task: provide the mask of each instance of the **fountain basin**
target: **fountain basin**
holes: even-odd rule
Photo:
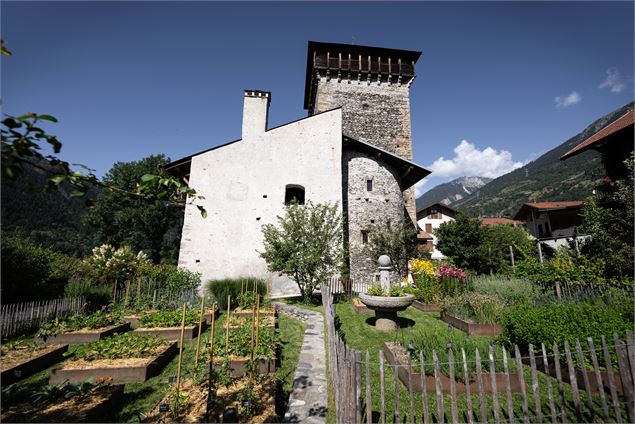
[[[397,312],[402,311],[412,304],[415,299],[414,295],[407,295],[395,297],[375,296],[360,294],[359,297],[362,302],[369,308],[375,311],[376,320],[375,322],[375,326],[378,330],[385,331],[393,331],[397,329]]]

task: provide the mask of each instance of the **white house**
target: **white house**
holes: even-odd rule
[[[186,206],[178,265],[201,273],[203,280],[249,276],[270,279],[272,295],[288,293],[296,288],[288,279],[269,272],[263,259],[257,253],[263,249],[262,225],[278,223],[276,217],[284,214],[285,205],[295,198],[301,203],[337,203],[345,218],[344,239],[349,249],[351,278],[358,280],[371,279],[376,269],[365,249],[369,239],[369,230],[374,224],[402,222],[411,219],[408,212],[414,202],[408,202],[413,185],[430,172],[411,161],[409,87],[414,77],[414,63],[421,53],[372,47],[310,42],[307,57],[307,85],[305,89],[305,106],[309,111],[308,117],[273,128],[268,128],[268,116],[271,94],[265,91],[245,90],[244,97],[242,135],[240,139],[180,159],[166,166],[166,170],[182,177],[203,197]],[[384,67],[382,61],[389,57],[400,67]],[[370,127],[373,117],[380,116],[383,124]],[[201,216],[196,205],[204,206],[208,214],[207,219]]]
[[[419,240],[425,240],[426,247],[432,249],[431,259],[442,259],[446,257],[437,249],[437,237],[434,232],[442,223],[446,222],[453,221],[455,216],[458,212],[457,210],[440,202],[435,202],[417,210],[417,223],[420,230],[418,236]]]

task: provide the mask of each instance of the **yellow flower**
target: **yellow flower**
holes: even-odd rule
[[[432,262],[426,259],[414,259],[410,261],[411,267],[411,272],[415,274],[429,275],[431,276],[435,274]]]

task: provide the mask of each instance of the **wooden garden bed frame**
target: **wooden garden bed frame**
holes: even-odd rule
[[[415,300],[412,304],[413,307],[423,312],[441,312],[442,310],[442,306],[438,304],[435,304],[423,303],[417,300]]]
[[[163,349],[160,353],[153,357],[148,358],[147,362],[143,365],[133,366],[118,366],[116,360],[113,360],[113,366],[89,368],[65,369],[64,364],[53,372],[49,379],[49,384],[56,384],[67,379],[70,383],[82,382],[90,378],[97,379],[102,378],[107,379],[112,377],[112,381],[116,383],[137,382],[143,382],[161,370],[177,353],[177,342],[172,342]]]
[[[132,332],[139,334],[153,334],[163,338],[167,340],[179,340],[181,335],[181,327],[152,327],[154,328],[139,327]],[[198,337],[198,325],[184,326],[184,340],[190,340],[194,339]],[[203,321],[202,328],[202,332],[207,328],[207,324]]]
[[[47,337],[45,341],[43,337],[36,337],[35,341],[40,344],[67,344],[71,345],[95,342],[112,335],[118,333],[126,332],[130,330],[130,323],[123,323],[89,331],[81,330],[68,332],[49,337]]]
[[[483,324],[478,324],[470,323],[461,319],[448,314],[442,310],[441,315],[441,319],[456,328],[470,335],[493,336],[497,336],[502,334],[502,329],[499,325]]]
[[[411,382],[413,391],[419,392],[423,392],[422,377],[420,372],[415,372],[409,368],[407,363],[403,363],[399,360],[399,356],[391,348],[386,341],[383,348],[384,355],[389,364],[398,366],[398,373],[399,379],[407,388],[410,380]],[[518,372],[509,372],[510,386],[512,393],[521,393],[521,385]],[[482,371],[482,381],[484,393],[492,393],[491,375],[489,371]],[[434,393],[436,389],[436,380],[435,376],[426,374],[424,379],[426,387],[427,393]],[[441,373],[440,377],[443,393],[451,394],[451,379],[447,376]],[[495,372],[497,393],[501,393],[505,385],[505,374],[501,372]],[[470,376],[470,393],[474,394],[478,393],[478,387],[477,376]],[[466,385],[461,381],[455,379],[456,393],[462,394],[466,392]],[[463,376],[463,370],[458,367],[454,370],[457,376]],[[413,364],[418,363],[418,360],[413,360]],[[406,355],[405,349],[402,353]]]
[[[2,371],[0,378],[0,385],[5,386],[21,379],[27,377],[45,369],[63,359],[63,355],[68,349],[69,344],[65,344],[55,347],[52,345],[44,347],[45,352],[41,352],[17,364],[12,367]]]
[[[249,357],[245,357],[241,358],[230,358],[230,367],[231,371],[230,375],[234,378],[239,378],[244,376],[246,372],[247,364],[249,361]],[[275,357],[269,359],[262,358],[258,359],[259,364],[258,369],[259,374],[270,374],[275,372],[277,366],[277,362]],[[214,368],[216,368],[221,364],[215,361]]]
[[[253,308],[249,308],[251,309],[237,309],[233,311],[232,311],[231,315],[234,316],[240,316],[242,317],[249,316],[249,317],[253,315]],[[266,315],[270,315],[277,316],[277,312],[276,308],[271,307],[273,308],[260,309],[260,314],[261,316]]]

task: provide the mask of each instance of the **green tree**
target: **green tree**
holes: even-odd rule
[[[483,243],[484,237],[484,230],[478,219],[472,218],[464,214],[460,213],[456,215],[455,220],[442,223],[434,232],[437,237],[437,249],[452,261],[458,267],[475,271],[479,271],[482,252],[481,243]]]
[[[587,234],[591,236],[581,245],[581,252],[591,259],[602,259],[606,264],[606,275],[609,279],[618,280],[632,280],[634,269],[634,214],[633,181],[635,177],[634,166],[634,158],[632,154],[625,162],[629,172],[627,181],[616,181],[616,192],[606,194],[599,194],[586,200],[581,211],[584,223],[577,231],[581,234]]]
[[[343,258],[343,233],[342,218],[337,204],[313,204],[309,202],[305,205],[300,205],[293,203],[286,207],[284,216],[277,216],[278,225],[268,224],[263,226],[264,250],[259,255],[265,259],[269,271],[287,275],[297,284],[303,298],[309,299],[315,287],[319,284],[323,283],[331,276],[339,272]]]
[[[95,229],[97,244],[109,244],[117,246],[128,246],[135,251],[144,250],[154,262],[176,263],[183,215],[183,209],[161,199],[144,199],[126,194],[134,191],[138,182],[143,176],[157,172],[160,166],[167,164],[171,160],[163,155],[152,155],[138,161],[124,162],[117,162],[105,176],[103,180],[106,185],[115,189],[101,189],[94,205],[86,215],[86,220]]]
[[[483,238],[480,245],[480,258],[477,271],[481,273],[487,273],[491,272],[496,273],[503,272],[508,273],[512,271],[509,246],[513,247],[516,261],[535,254],[535,242],[530,239],[528,234],[524,228],[511,226],[506,224],[497,224],[497,225],[482,228]]]
[[[381,255],[388,255],[391,259],[392,264],[399,276],[403,277],[407,275],[408,265],[409,259],[419,258],[423,253],[417,247],[417,233],[416,229],[413,225],[403,222],[396,225],[376,225],[371,228],[370,235],[371,235],[368,250],[369,257],[376,263],[378,259]]]

